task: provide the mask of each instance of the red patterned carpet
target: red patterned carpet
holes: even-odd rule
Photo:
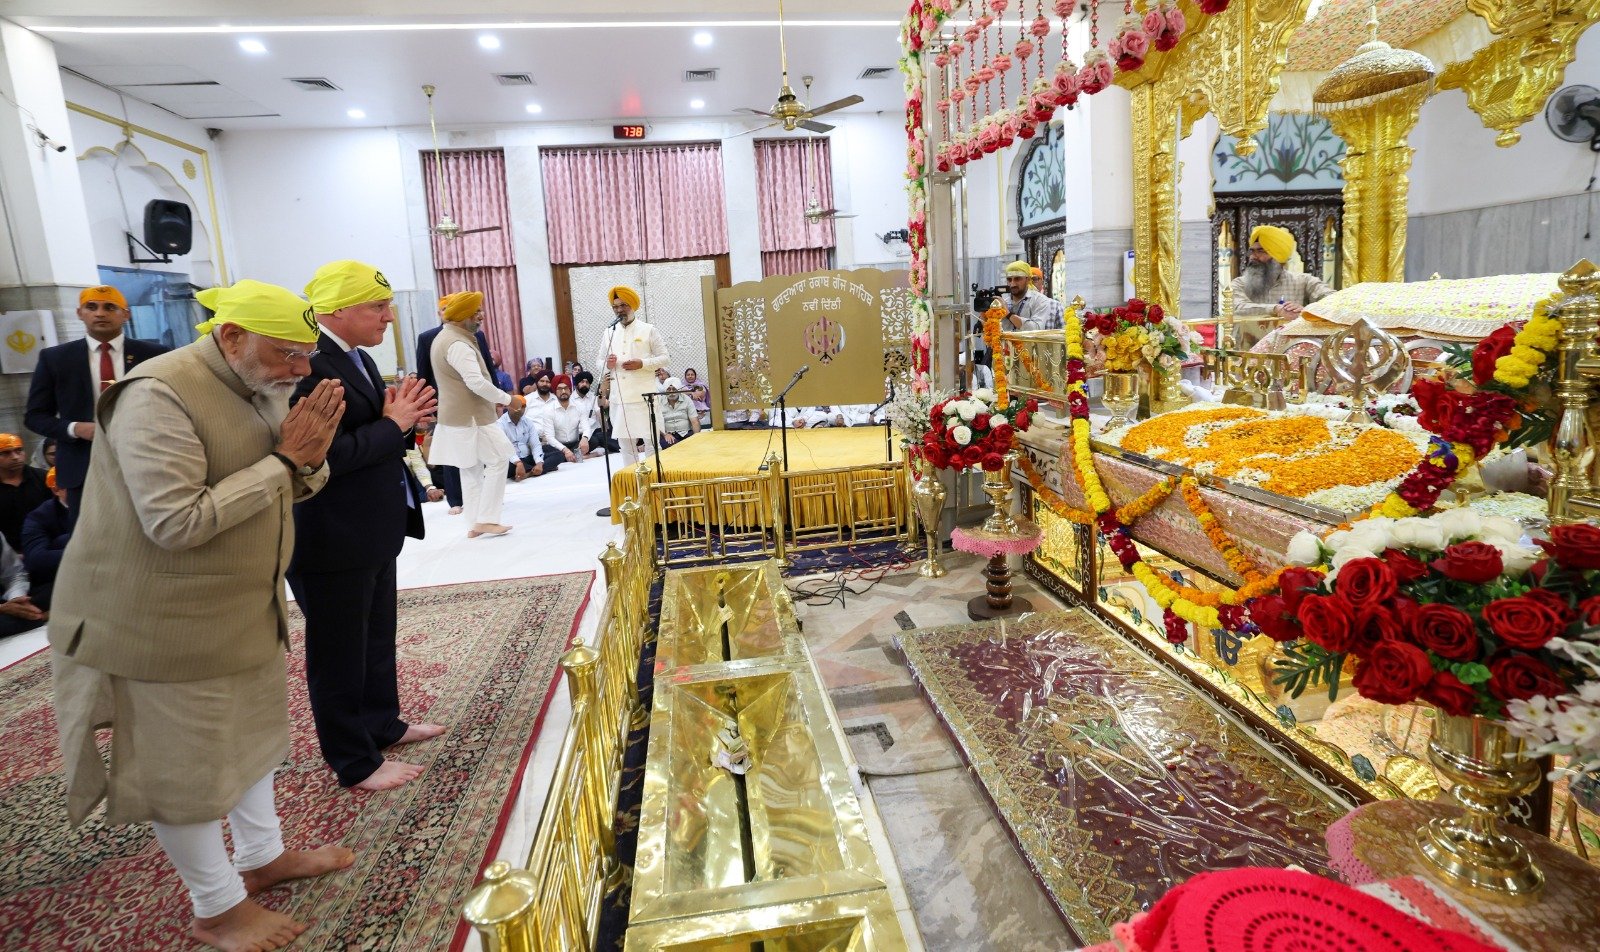
[[[319,757],[306,696],[299,615],[294,615],[290,661],[291,755],[276,775],[277,801],[290,847],[341,841],[358,854],[354,869],[270,892],[261,901],[310,924],[295,950],[439,950],[459,947],[467,935],[458,910],[498,841],[555,684],[559,656],[569,644],[588,596],[592,572],[405,590],[400,593],[400,683],[405,715],[447,725],[446,737],[407,749],[406,760],[427,766],[420,780],[385,794],[357,795],[341,790]],[[66,822],[47,655],[41,652],[0,672],[0,890],[0,948],[11,950],[113,949],[130,952],[199,948],[186,936],[190,913],[186,895],[146,825],[108,828],[97,816],[75,831]]]

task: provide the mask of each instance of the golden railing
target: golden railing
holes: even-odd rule
[[[1600,379],[1600,355],[1595,342],[1600,329],[1600,269],[1585,258],[1560,277],[1559,286],[1564,296],[1555,312],[1561,324],[1555,391],[1560,412],[1550,446],[1555,468],[1548,499],[1551,523],[1564,524],[1600,517],[1600,496],[1596,496],[1594,435],[1591,403],[1593,381]]]
[[[647,621],[649,594],[654,575],[654,526],[641,505],[630,497],[618,510],[625,530],[621,547],[609,542],[601,556],[607,594],[593,646],[577,645],[561,657],[573,708],[525,868],[518,869],[502,859],[489,865],[483,880],[466,901],[464,917],[478,930],[486,952],[570,952],[593,947],[601,900],[619,872],[614,849],[614,816],[623,755],[630,730],[643,725],[649,716],[638,694],[637,672]]]
[[[634,471],[656,538],[654,553],[660,565],[670,567],[731,558],[755,560],[770,557],[786,565],[789,553],[885,541],[911,541],[915,516],[908,501],[909,481],[904,460],[797,471],[786,470],[775,453],[769,453],[759,474],[658,481],[643,463]]]

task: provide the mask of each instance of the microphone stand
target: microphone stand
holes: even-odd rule
[[[661,452],[654,400],[663,395],[658,392],[647,392],[643,394],[647,403],[651,433],[651,442],[656,468],[656,478],[658,483],[664,482],[662,466],[660,456]]]
[[[609,409],[611,394],[612,370],[604,367],[605,361],[611,354],[611,346],[617,321],[615,319],[608,328],[603,352],[605,356],[601,363],[604,375],[601,381],[601,388],[608,405],[600,408],[602,426],[605,438],[611,441],[611,415]],[[609,502],[612,486],[612,472],[609,459],[610,453],[609,447],[604,447],[605,451],[603,455],[606,473],[606,490]],[[610,518],[613,513],[609,504],[596,512],[597,517]],[[597,404],[600,397],[597,393]]]
[[[786,478],[790,469],[787,449],[787,429],[786,396],[810,368],[806,365],[799,369],[773,402],[777,407],[779,413],[784,474]],[[789,500],[789,493],[786,488],[782,496],[784,526],[776,528],[779,533],[787,532],[792,524]]]
[[[886,447],[886,463],[892,463],[892,430],[887,416],[885,416],[884,423],[884,428]],[[869,417],[885,407],[890,400],[886,399],[869,411]]]

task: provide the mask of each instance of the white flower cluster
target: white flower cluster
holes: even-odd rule
[[[1289,563],[1304,566],[1326,564],[1331,566],[1330,581],[1342,566],[1353,559],[1378,556],[1388,548],[1412,549],[1427,552],[1441,552],[1452,543],[1477,539],[1500,550],[1504,566],[1503,573],[1515,577],[1527,571],[1540,557],[1539,549],[1524,543],[1523,527],[1514,520],[1497,516],[1483,516],[1469,508],[1456,508],[1429,516],[1398,519],[1375,517],[1358,522],[1350,529],[1335,531],[1322,540],[1308,530],[1297,533],[1290,543],[1287,554]]]
[[[907,442],[919,443],[931,427],[931,412],[933,407],[950,394],[925,390],[918,392],[916,388],[903,386],[897,391],[895,399],[890,402],[886,409],[886,414],[892,427]]]
[[[1600,646],[1591,641],[1554,638],[1545,645],[1547,649],[1568,656],[1588,675],[1577,691],[1550,698],[1542,696],[1508,702],[1505,726],[1509,732],[1536,745],[1527,756],[1559,755],[1573,758],[1569,764],[1550,773],[1550,780],[1558,780],[1563,773],[1578,775],[1600,771]]]
[[[996,393],[990,388],[981,388],[973,392],[968,399],[950,401],[945,407],[945,422],[953,440],[962,447],[970,444],[974,436],[972,428],[966,425],[980,414],[993,414],[995,410]]]

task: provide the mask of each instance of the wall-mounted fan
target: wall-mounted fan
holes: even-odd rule
[[[465,229],[453,221],[450,215],[450,205],[448,192],[445,186],[434,114],[433,99],[436,89],[434,85],[428,84],[421,87],[427,98],[435,168],[435,184],[437,189],[440,214],[438,221],[429,229],[429,233],[443,238],[448,241],[464,235],[500,230],[498,225],[479,228]]]
[[[1547,101],[1545,112],[1547,124],[1553,134],[1565,142],[1588,142],[1592,151],[1600,152],[1600,90],[1588,85],[1573,85],[1561,89]]]
[[[813,108],[808,108],[795,93],[789,83],[788,77],[782,0],[778,4],[782,82],[780,93],[774,106],[768,110],[740,108],[734,111],[755,115],[765,116],[777,120],[750,132],[780,126],[791,132],[801,128],[820,133],[831,131],[834,126],[814,121],[816,117],[862,102],[862,96],[853,95]],[[810,77],[805,77],[805,83],[809,97]]]

